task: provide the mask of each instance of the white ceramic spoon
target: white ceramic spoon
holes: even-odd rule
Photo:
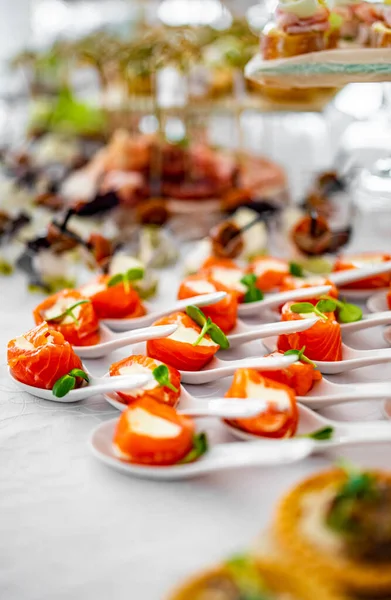
[[[230,348],[234,348],[242,344],[274,335],[293,333],[306,330],[312,326],[318,321],[318,317],[304,320],[286,321],[257,325],[250,325],[238,319],[236,327],[227,337],[230,344]],[[390,323],[391,321],[391,310],[390,312]]]
[[[264,400],[252,399],[245,403],[242,398],[235,402],[231,402],[231,399],[223,398],[203,399],[192,397],[181,385],[181,395],[177,407],[177,412],[184,415],[196,417],[242,418],[252,417],[263,412],[267,409],[268,405]],[[104,394],[106,400],[114,407],[122,412],[126,410],[127,406],[116,393]]]
[[[239,304],[238,313],[242,317],[257,315],[264,311],[276,308],[290,301],[300,301],[328,294],[331,288],[330,286],[325,285],[323,286],[317,286],[308,288],[304,288],[275,293],[267,295],[264,299],[255,302]]]
[[[340,361],[324,361],[314,360],[320,372],[324,374],[338,374],[362,367],[370,366],[376,364],[391,363],[391,348],[376,350],[356,350],[342,343],[342,351],[343,359]],[[277,337],[262,339],[263,344],[269,352],[275,351],[277,344]]]
[[[338,384],[325,379],[320,380],[322,381],[316,382],[312,390],[305,396],[297,396],[297,400],[302,404],[314,409],[319,409],[347,402],[365,401],[372,400],[382,400],[386,398],[391,398],[391,387],[388,381],[380,382],[373,382],[353,384]]]
[[[271,441],[258,441],[253,443],[243,444],[237,442],[212,445],[208,452],[197,461],[188,464],[168,466],[143,466],[122,461],[113,453],[112,441],[117,422],[117,418],[99,425],[94,429],[90,438],[90,448],[94,456],[108,466],[129,475],[142,478],[161,480],[177,480],[190,478],[221,470],[237,468],[260,466],[264,467],[289,464],[302,460],[312,452],[312,440],[306,438],[282,441],[276,448]]]
[[[93,346],[72,346],[78,356],[84,359],[92,359],[101,358],[109,354],[115,350],[140,342],[167,337],[176,331],[178,326],[175,324],[160,326],[156,326],[139,329],[123,333],[115,333],[101,323],[99,331],[101,341]]]
[[[269,357],[251,357],[228,361],[215,358],[199,372],[181,370],[181,382],[195,385],[208,383],[234,374],[237,369],[242,368],[251,368],[265,371],[283,369],[296,362],[297,357],[293,356]]]
[[[384,311],[388,311],[387,294],[389,290],[383,290],[385,291],[378,292],[374,294],[368,299],[367,303],[367,307],[370,312],[375,313]]]
[[[182,392],[177,411],[179,414],[194,417],[218,417],[221,419],[244,419],[255,416],[263,412],[267,409],[267,403],[263,400],[249,400],[247,408],[246,406],[247,402],[243,402],[243,398],[239,398],[237,402],[232,402],[226,398],[210,398],[201,400],[192,396],[188,395],[191,399],[187,406],[182,401],[182,395],[187,393],[182,387]],[[115,398],[114,394],[105,394],[105,398],[110,404],[122,412],[127,409],[127,405],[122,402],[119,398]]]
[[[337,448],[345,445],[368,444],[391,442],[391,424],[385,421],[379,421],[359,423],[339,422],[327,419],[304,406],[299,405],[299,422],[298,435],[307,434],[328,426],[332,427],[334,431],[330,440],[314,440],[312,452],[318,452],[327,449]],[[246,432],[228,423],[224,423],[231,433],[237,438],[248,441],[256,441],[264,438]],[[282,440],[274,440],[275,443],[281,443]]]
[[[196,296],[189,299],[179,300],[166,308],[162,309],[157,309],[153,306],[146,303],[147,314],[141,317],[117,319],[103,319],[102,322],[114,331],[127,331],[143,327],[149,327],[157,320],[172,313],[185,310],[187,306],[192,305],[201,307],[217,303],[227,295],[226,292],[214,292],[214,293]]]
[[[181,378],[182,383],[194,384],[195,385],[208,383],[232,375],[238,368],[250,368],[266,370],[278,370],[289,366],[297,360],[297,356],[289,355],[291,356],[271,357],[273,358],[261,356],[255,357],[250,357],[234,360],[222,360],[215,357],[203,368],[199,371],[190,371],[180,370]],[[145,355],[146,351],[145,344],[139,344],[132,347],[132,355],[139,354]]]
[[[53,395],[52,390],[38,388],[24,384],[16,379],[9,373],[12,380],[18,387],[21,390],[41,399],[64,403],[70,403],[80,401],[99,394],[123,389],[129,389],[138,388],[148,383],[153,379],[153,375],[132,375],[108,377],[93,377],[89,375],[90,379],[89,384],[81,388],[72,390],[63,398],[59,398]]]

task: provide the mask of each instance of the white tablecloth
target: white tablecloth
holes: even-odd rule
[[[75,405],[64,405],[38,400],[16,390],[7,376],[5,348],[8,339],[32,327],[31,309],[40,298],[27,292],[23,276],[16,275],[11,278],[0,278],[0,345],[1,351],[0,396],[0,598],[6,600],[158,600],[164,597],[172,586],[190,573],[250,544],[267,524],[279,496],[301,478],[322,467],[329,466],[338,454],[314,457],[292,466],[274,469],[244,469],[224,472],[189,481],[165,483],[131,479],[102,465],[91,456],[87,443],[91,431],[98,423],[116,415],[100,396]],[[389,467],[390,445],[350,450],[339,453],[367,466]],[[350,414],[357,419],[373,419],[381,416],[378,403],[350,405]],[[357,376],[361,380],[390,378],[391,368],[384,365],[376,372],[365,369],[345,377],[346,382]],[[361,347],[385,346],[379,330],[372,338],[356,335],[351,342]],[[342,409],[328,409],[328,416],[348,416]],[[98,360],[94,370],[104,371],[104,363]]]

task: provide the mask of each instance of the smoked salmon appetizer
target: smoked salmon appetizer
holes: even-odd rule
[[[283,279],[279,289],[281,292],[299,289],[303,289],[311,287],[324,286],[331,286],[330,292],[329,290],[328,295],[334,298],[338,298],[338,289],[332,281],[326,277],[317,275],[313,276],[305,277],[299,277],[288,275]],[[315,304],[319,300],[315,298],[313,299],[305,300]]]
[[[391,310],[391,288],[387,293],[387,302],[389,310]]]
[[[113,450],[118,457],[125,461],[146,465],[173,465],[181,461],[188,462],[197,458],[208,449],[205,440],[200,450],[193,422],[187,417],[178,414],[171,406],[165,405],[150,397],[145,396],[132,404],[122,413],[117,425],[113,439]]]
[[[361,254],[338,257],[333,268],[334,272],[342,271],[361,268],[366,268],[377,265],[383,262],[391,261],[391,255],[372,252],[361,253]],[[391,272],[371,277],[344,285],[343,288],[350,289],[374,289],[388,287],[391,282]]]
[[[256,275],[256,286],[263,292],[269,292],[274,290],[283,284],[284,279],[289,273],[289,265],[287,261],[271,257],[258,257],[252,261],[249,267],[249,272]]]
[[[82,369],[82,363],[70,344],[59,331],[50,327],[47,323],[43,322],[32,330],[8,342],[7,359],[9,368],[13,377],[24,384],[43,389],[51,390],[57,380],[74,369]]]
[[[42,303],[37,306],[33,312],[34,321],[37,325],[45,321],[49,324],[50,328],[60,332],[69,343],[75,346],[85,346],[94,345],[99,342],[99,322],[91,301],[76,290],[69,289],[65,289],[45,299]]]
[[[178,402],[180,395],[180,374],[177,370],[170,366],[166,366],[162,362],[143,355],[134,355],[123,359],[111,365],[109,370],[110,376],[126,375],[131,374],[145,374],[154,373],[155,379],[139,389],[134,389],[127,391],[118,391],[117,394],[126,404],[130,404],[135,401],[146,397],[150,397],[157,401],[170,406],[175,407]]]
[[[202,327],[185,312],[178,312],[162,318],[154,323],[154,326],[172,324],[178,324],[178,329],[168,337],[147,341],[147,352],[148,356],[161,361],[168,365],[180,370],[191,371],[197,371],[203,368],[206,364],[210,362],[220,347],[219,343],[215,342],[209,334],[205,332],[206,327]],[[220,329],[220,334],[224,337]]]
[[[321,373],[317,370],[315,365],[312,361],[304,362],[298,358],[297,362],[283,369],[275,371],[269,371],[265,372],[259,371],[261,375],[274,381],[290,387],[297,396],[304,396],[312,389],[316,382],[320,381],[322,377]],[[284,353],[276,351],[269,355],[279,357]]]
[[[207,275],[191,275],[182,281],[178,291],[178,299],[190,299],[195,296],[199,295],[212,293],[218,291],[224,291],[228,294],[224,299],[210,306],[203,307],[203,311],[206,317],[210,317],[217,326],[226,334],[232,331],[236,325],[237,320],[238,306],[237,294],[212,278]]]
[[[302,303],[288,302],[283,306],[281,316],[283,321],[300,320],[312,317],[316,314],[319,316],[319,321],[306,331],[298,333],[279,335],[277,349],[283,352],[292,349],[299,350],[305,346],[305,353],[308,358],[313,361],[340,361],[342,358],[342,342],[340,325],[336,320],[334,312],[321,312],[315,305],[312,312],[307,311],[307,307],[311,306],[309,302]],[[318,302],[318,307],[323,303],[326,305],[332,301],[326,300]],[[301,310],[303,312],[295,312]]]
[[[145,309],[138,294],[130,284],[112,277],[105,275],[101,275],[94,281],[80,288],[80,293],[85,297],[90,299],[96,314],[99,319],[122,318],[132,318],[142,316],[146,314]]]
[[[292,437],[296,432],[299,416],[298,409],[294,392],[290,387],[265,377],[254,369],[238,369],[235,373],[231,387],[226,394],[226,398],[249,398],[264,399],[267,403],[267,410],[254,417],[243,419],[238,419],[227,421],[233,426],[252,434],[270,438],[281,438]]]
[[[237,294],[238,302],[242,302],[247,291],[247,286],[241,281],[246,274],[245,270],[243,269],[232,260],[227,258],[221,258],[209,257],[204,263],[200,271],[200,274],[209,276],[216,282],[223,285],[227,289]]]

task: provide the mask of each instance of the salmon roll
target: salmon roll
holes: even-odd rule
[[[192,275],[183,280],[178,291],[178,299],[190,299],[195,296],[204,294],[208,294],[219,291],[224,291],[228,294],[224,299],[212,305],[203,307],[203,312],[206,317],[210,317],[226,335],[236,327],[238,308],[238,300],[237,293],[227,288],[222,284],[213,280],[211,276],[199,274],[200,275]]]
[[[271,438],[283,438],[292,437],[295,433],[297,428],[299,415],[295,395],[291,388],[264,376],[253,369],[238,369],[235,373],[232,384],[226,394],[226,398],[249,398],[264,399],[267,403],[267,409],[255,417],[242,419],[226,420],[231,425],[256,436]]]
[[[155,326],[172,324],[174,323],[178,325],[177,330],[168,337],[147,341],[147,355],[161,361],[166,364],[180,370],[189,371],[197,371],[201,369],[210,362],[220,347],[218,343],[214,342],[208,334],[201,336],[202,328],[191,318],[185,312],[178,312],[162,318],[154,323]]]
[[[391,260],[391,255],[386,253],[366,252],[360,254],[338,257],[334,265],[333,271],[336,272],[354,269],[366,268],[377,265],[383,262],[387,262]],[[387,287],[391,284],[391,272],[390,272],[359,280],[340,287],[343,289],[354,289],[358,290],[363,289],[375,289]]]
[[[323,318],[319,318],[318,322],[306,331],[297,333],[280,335],[278,339],[278,350],[284,352],[290,349],[299,350],[304,347],[306,356],[311,360],[315,361],[338,361],[342,360],[342,345],[341,328],[335,317],[333,312],[324,314]],[[298,303],[288,302],[283,306],[281,316],[283,321],[300,320],[314,316],[314,313],[298,313],[291,310],[291,307]]]
[[[274,371],[260,372],[260,374],[274,381],[290,387],[297,396],[304,396],[311,391],[315,384],[322,379],[322,375],[313,363],[299,361],[283,369]],[[282,356],[284,352],[275,352],[268,355],[278,357]]]
[[[205,261],[199,273],[212,277],[211,278],[216,282],[222,285],[227,289],[237,294],[238,302],[242,302],[247,291],[247,286],[241,281],[247,272],[231,259],[217,258],[211,257]]]
[[[171,407],[163,404],[149,397],[144,397],[131,405],[122,413],[117,425],[113,439],[113,449],[116,455],[122,460],[134,463],[148,465],[173,465],[182,460],[192,449],[195,430],[192,420],[179,414]]]
[[[120,281],[116,282],[116,279],[107,275],[102,275],[92,282],[80,288],[80,293],[85,297],[90,299],[96,314],[99,319],[106,319],[129,318],[143,316],[146,312],[139,295],[129,282]]]
[[[94,345],[99,342],[99,322],[91,301],[76,290],[69,289],[65,289],[45,299],[42,303],[37,306],[33,312],[34,321],[37,325],[45,321],[49,324],[50,328],[60,332],[69,343],[75,346],[85,346]]]
[[[56,381],[74,369],[82,369],[82,364],[80,359],[75,353],[72,347],[62,334],[49,326],[46,321],[24,334],[8,342],[7,356],[8,366],[13,377],[24,384],[38,388],[51,390]]]
[[[255,274],[257,278],[256,281],[256,286],[263,292],[269,292],[274,290],[282,284],[286,276],[289,275],[289,264],[287,261],[271,257],[258,257],[251,262],[249,266],[249,272]]]
[[[280,286],[279,291],[283,292],[288,291],[299,289],[307,289],[311,287],[326,286],[331,286],[328,296],[338,299],[338,290],[334,283],[328,278],[323,276],[317,275],[306,277],[297,277],[289,275],[284,277],[283,281]],[[306,298],[305,300],[314,304],[319,300],[317,298],[309,299]]]
[[[180,374],[178,370],[159,361],[143,355],[134,355],[123,359],[111,365],[109,370],[110,376],[116,376],[132,374],[146,374],[153,373],[158,367],[165,366],[167,370],[167,380],[161,385],[158,377],[141,388],[127,391],[118,391],[117,394],[126,404],[130,404],[135,401],[147,397],[151,397],[157,401],[170,406],[175,407],[178,402],[180,395]]]

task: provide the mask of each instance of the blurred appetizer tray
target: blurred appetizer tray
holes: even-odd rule
[[[347,48],[308,53],[285,59],[265,60],[258,54],[246,65],[245,74],[247,78],[262,85],[271,85],[283,88],[298,88],[342,86],[351,83],[384,82],[391,81],[391,49],[354,48],[346,49]]]

